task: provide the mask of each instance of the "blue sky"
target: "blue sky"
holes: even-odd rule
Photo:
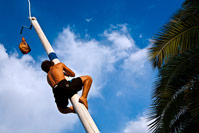
[[[156,77],[156,72],[152,68],[147,56],[147,48],[151,46],[153,42],[151,40],[155,34],[157,34],[163,24],[169,21],[170,17],[181,7],[183,0],[141,0],[143,1],[135,0],[75,0],[71,1],[67,0],[47,1],[31,0],[32,16],[36,17],[43,30],[58,56],[61,61],[74,70],[77,76],[90,74],[93,78],[93,84],[89,96],[89,111],[100,130],[104,133],[148,133],[146,117],[150,106],[151,100],[152,87]],[[28,17],[28,4],[27,0],[10,0],[8,1],[1,1],[0,8],[0,60],[2,63],[0,65],[0,109],[1,107],[0,116],[0,132],[15,133],[13,132],[28,133],[41,133],[45,132],[52,133],[83,133],[84,130],[77,116],[73,114],[65,115],[59,113],[56,108],[51,90],[46,81],[46,75],[41,71],[40,67],[41,61],[48,58],[34,29],[30,30],[24,30],[23,34],[30,46],[32,50],[28,55],[22,55],[19,50],[18,46],[21,40],[20,30],[22,25],[31,26]]]

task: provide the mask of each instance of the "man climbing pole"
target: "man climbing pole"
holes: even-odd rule
[[[67,75],[73,77],[75,76],[75,73],[67,67],[62,63],[58,63],[60,62],[55,53],[55,52],[52,47],[40,26],[36,18],[37,17],[31,17],[31,11],[30,0],[28,0],[29,6],[29,17],[31,24],[30,28],[28,28],[29,30],[33,26],[37,34],[41,41],[42,45],[43,45],[46,52],[51,61],[44,61],[41,66],[44,71],[47,72],[47,80],[49,84],[53,89],[53,91],[58,110],[62,113],[69,113],[73,112],[74,113],[76,112],[82,123],[84,127],[86,132],[91,133],[96,132],[94,133],[98,133],[100,132],[88,111],[87,112],[86,107],[88,110],[87,96],[91,86],[92,82],[92,78],[89,76],[83,76],[76,78],[75,78],[71,81],[66,81],[64,75]],[[22,42],[19,47],[22,53],[27,54],[25,53],[31,52],[29,51],[31,50],[27,51],[22,48],[24,44],[25,40],[22,39]],[[71,102],[74,106],[76,110],[74,110],[73,106],[69,107],[67,107],[69,97]],[[81,96],[80,99],[76,92],[82,89],[83,86],[83,91]],[[22,31],[24,27],[23,25],[20,34],[22,34]],[[78,103],[78,99],[82,104]],[[85,105],[86,108],[82,107]]]
[[[67,113],[75,113],[73,106],[69,107],[67,107],[68,103],[68,99],[70,98],[79,91],[83,88],[82,94],[79,100],[79,102],[80,102],[85,105],[86,108],[88,109],[87,97],[92,83],[92,78],[89,76],[82,76],[75,78],[74,77],[71,81],[67,81],[64,76],[66,76],[75,77],[75,73],[64,64],[62,63],[55,64],[51,61],[46,60],[42,62],[41,66],[42,70],[46,72],[47,74],[47,80],[49,84],[52,88],[57,106],[58,110],[62,113],[66,114]]]

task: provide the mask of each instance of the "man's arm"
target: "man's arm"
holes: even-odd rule
[[[63,65],[63,69],[66,73],[68,75],[72,77],[75,77],[75,73],[69,68],[64,64]]]

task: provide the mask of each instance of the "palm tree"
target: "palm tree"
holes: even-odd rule
[[[186,0],[183,5],[183,8],[178,11],[173,17],[168,24],[164,25],[160,32],[158,33],[154,39],[155,41],[154,45],[150,50],[150,55],[149,55],[154,67],[162,68],[161,67],[161,66],[167,63],[170,59],[179,54],[183,52],[192,48],[198,48],[199,46],[199,1],[197,0]]]
[[[199,122],[199,68],[199,49],[196,49],[187,51],[182,54],[175,57],[165,65],[162,68],[159,73],[159,79],[156,81],[153,96],[153,101],[152,110],[150,118],[154,120],[150,125],[151,130],[154,132],[166,133],[173,132],[178,132],[186,129],[187,131],[189,127],[193,126],[193,123]],[[199,128],[194,129],[199,132]]]
[[[162,28],[160,33],[155,37],[155,41],[154,46],[150,48],[150,54],[149,56],[153,64],[154,68],[158,68],[159,72],[159,76],[157,81],[155,83],[155,88],[153,94],[153,98],[152,111],[149,118],[154,121],[149,125],[150,129],[154,132],[162,133],[175,132],[183,132],[187,133],[192,132],[199,132],[198,126],[199,120],[199,68],[199,4],[199,0],[186,0],[183,4],[183,8],[178,11],[173,17],[168,24],[167,24]]]

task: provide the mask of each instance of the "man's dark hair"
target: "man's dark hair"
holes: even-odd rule
[[[41,66],[42,70],[46,72],[47,74],[49,72],[50,68],[50,67],[54,65],[54,62],[47,60],[46,60],[42,62]]]

